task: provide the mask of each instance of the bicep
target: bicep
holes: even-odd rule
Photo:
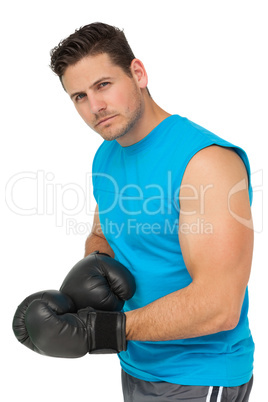
[[[179,238],[182,252],[186,266],[194,282],[201,285],[209,292],[216,293],[224,299],[229,297],[241,305],[250,274],[253,244],[253,235],[251,213],[247,185],[247,174],[244,164],[240,158],[234,151],[223,148],[212,146],[201,151],[193,157],[186,169],[180,192],[180,205]],[[246,184],[239,187],[239,183]],[[241,188],[238,192],[233,190]]]

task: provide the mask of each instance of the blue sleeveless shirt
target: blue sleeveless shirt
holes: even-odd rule
[[[250,203],[252,199],[252,191],[250,183],[250,167],[246,153],[239,147],[233,145],[185,118],[173,114],[164,120],[142,140],[135,144],[127,147],[120,146],[117,141],[104,141],[96,152],[92,167],[94,196],[99,208],[99,215],[102,231],[115,254],[115,258],[127,267],[133,274],[136,280],[137,289],[132,299],[125,303],[124,312],[142,307],[165,295],[188,286],[191,282],[191,278],[185,265],[178,238],[179,204],[179,191],[183,175],[189,161],[200,150],[213,144],[234,149],[242,159],[248,172]],[[249,381],[252,375],[254,346],[248,322],[248,288],[245,295],[239,323],[235,329],[201,337],[159,342],[145,342],[129,341],[127,351],[119,353],[119,357],[122,368],[130,375],[146,381],[164,381],[183,385],[238,386]],[[201,221],[191,230],[210,231],[205,222]]]

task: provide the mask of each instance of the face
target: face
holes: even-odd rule
[[[62,78],[63,85],[67,92],[70,96],[78,112],[88,126],[98,133],[106,140],[110,141],[124,136],[133,130],[138,123],[142,116],[144,111],[144,102],[141,89],[146,87],[140,69],[140,65],[143,67],[141,62],[135,59],[131,65],[133,77],[129,77],[122,68],[112,63],[107,53],[94,56],[89,56],[82,59],[74,65],[67,68]]]

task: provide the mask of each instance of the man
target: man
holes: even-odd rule
[[[62,84],[83,120],[104,139],[95,156],[93,164],[93,181],[94,195],[97,203],[92,231],[87,239],[85,256],[96,250],[108,254],[126,266],[134,275],[136,282],[136,294],[125,304],[127,349],[119,354],[122,369],[122,382],[125,401],[248,401],[252,383],[254,345],[248,325],[248,295],[247,288],[252,260],[253,234],[250,206],[251,202],[250,167],[245,152],[185,118],[167,113],[154,102],[147,88],[148,79],[144,64],[134,56],[122,31],[106,24],[96,23],[80,28],[51,51],[51,68],[60,78]]]

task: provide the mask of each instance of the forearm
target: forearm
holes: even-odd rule
[[[86,240],[85,247],[85,257],[91,253],[97,250],[102,253],[105,253],[109,255],[113,258],[114,258],[114,253],[112,249],[109,245],[107,241],[104,237],[91,233]]]
[[[236,325],[233,321],[231,312],[228,319],[228,312],[216,302],[213,303],[210,295],[205,292],[200,291],[193,283],[187,287],[157,300],[140,309],[134,310],[126,313],[126,328],[127,340],[146,341],[161,341],[190,338],[207,335],[218,332],[230,329]]]

